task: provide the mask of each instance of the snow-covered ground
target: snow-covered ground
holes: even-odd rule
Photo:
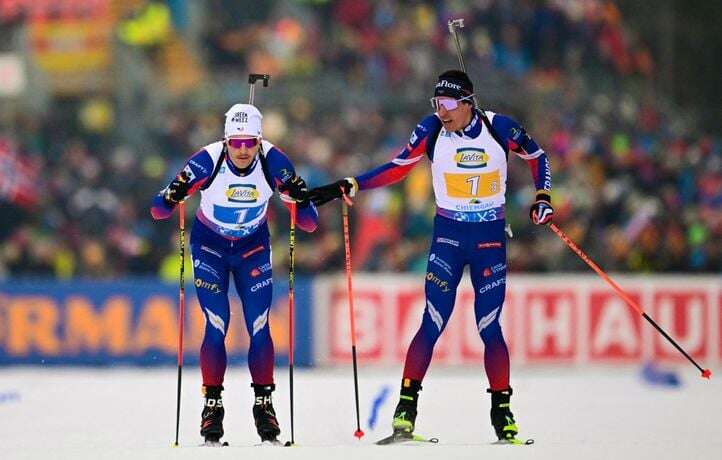
[[[489,404],[483,372],[436,369],[433,364],[421,394],[417,432],[441,439],[437,445],[379,447],[372,444],[389,433],[390,420],[397,398],[400,369],[372,370],[361,368],[361,419],[366,435],[359,443],[352,435],[356,427],[351,369],[295,370],[295,448],[253,447],[257,440],[252,421],[249,375],[245,369],[233,368],[227,373],[225,387],[226,437],[231,447],[219,449],[198,447],[201,441],[198,431],[201,406],[199,369],[184,369],[180,448],[172,448],[175,423],[176,369],[0,368],[0,459],[214,459],[274,458],[316,460],[462,458],[490,460],[503,458],[564,459],[722,459],[722,377],[716,368],[711,382],[698,377],[690,366],[681,367],[682,387],[674,388],[653,387],[641,381],[637,368],[557,369],[525,369],[511,374],[515,393],[511,403],[523,436],[536,439],[534,446],[495,446],[488,416]],[[277,368],[278,390],[273,397],[286,441],[290,435],[287,368]],[[372,402],[386,386],[391,390],[379,410],[376,429],[367,426]]]

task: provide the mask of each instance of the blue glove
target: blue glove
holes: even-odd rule
[[[533,223],[537,225],[545,225],[551,222],[554,213],[554,209],[551,205],[551,197],[545,192],[537,192],[536,201],[531,207],[530,212],[530,217]]]

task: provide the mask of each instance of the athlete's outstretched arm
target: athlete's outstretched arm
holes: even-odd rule
[[[390,161],[356,177],[348,177],[339,181],[312,189],[309,193],[310,199],[317,205],[321,205],[340,197],[344,194],[354,196],[357,191],[386,186],[400,181],[406,177],[416,164],[420,162],[424,155],[431,151],[430,142],[434,142],[441,126],[441,122],[436,115],[430,115],[418,124],[405,148]]]
[[[275,146],[270,148],[267,154],[268,167],[273,180],[274,186],[278,188],[281,199],[284,205],[290,209],[291,202],[295,201],[297,204],[297,221],[299,228],[307,232],[312,232],[317,228],[318,220],[318,213],[316,207],[308,198],[308,192],[305,182],[300,176],[296,175],[295,169],[287,156]]]
[[[546,224],[550,222],[554,212],[551,203],[551,191],[552,185],[551,174],[548,157],[544,151],[527,133],[521,125],[511,118],[501,115],[495,115],[492,122],[492,126],[507,142],[508,150],[513,152],[518,156],[526,161],[529,166],[536,189],[536,200],[530,210],[530,217],[535,224]]]
[[[205,149],[194,154],[170,183],[155,196],[152,202],[151,209],[151,214],[155,220],[168,218],[177,204],[193,194],[199,188],[204,184],[212,172],[213,166],[213,160]]]

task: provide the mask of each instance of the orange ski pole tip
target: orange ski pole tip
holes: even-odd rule
[[[360,440],[364,435],[365,434],[364,431],[359,429],[355,431],[354,436],[358,438]]]
[[[702,372],[702,377],[705,378],[710,379],[712,374],[710,370],[708,369],[704,369]]]

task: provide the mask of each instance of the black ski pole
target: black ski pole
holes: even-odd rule
[[[179,295],[179,321],[179,332],[177,356],[178,371],[177,372],[177,404],[176,415],[175,438],[174,447],[179,447],[179,424],[180,418],[181,396],[182,373],[183,359],[184,308],[184,273],[185,251],[185,215],[184,202],[178,204],[179,220],[179,244],[180,266]]]

